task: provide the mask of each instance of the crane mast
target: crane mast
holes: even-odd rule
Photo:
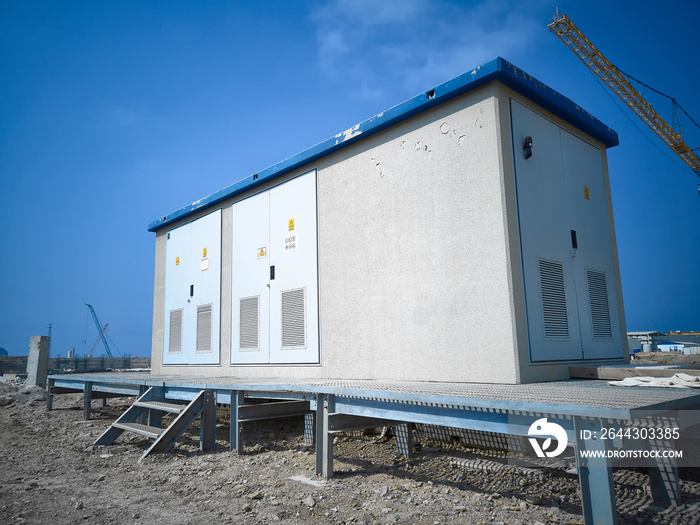
[[[102,338],[101,339],[104,345],[108,357],[112,358],[113,356],[109,347],[105,336],[106,324],[103,329],[99,321],[92,305],[85,303],[89,309],[92,315],[95,324],[99,333],[98,339]],[[94,345],[90,352],[90,356],[94,349]]]
[[[107,328],[108,324],[107,322],[101,330],[98,336],[95,340],[90,349],[87,355],[88,359],[89,358],[93,357],[93,354],[94,350],[102,337]],[[111,354],[110,357],[112,357]]]
[[[548,25],[549,29],[561,39],[583,62],[595,74],[621,99],[630,107],[632,111],[654,131],[692,170],[696,175],[700,176],[700,160],[690,147],[683,141],[680,133],[676,133],[673,129],[651,106],[644,98],[631,84],[622,72],[612,64],[564,14],[559,14],[557,9],[552,23]]]

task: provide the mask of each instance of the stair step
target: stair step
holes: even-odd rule
[[[158,401],[138,401],[134,403],[134,406],[146,408],[159,410],[167,412],[179,414],[186,408],[186,405],[179,404],[173,403],[169,403]]]
[[[118,428],[136,433],[152,439],[156,439],[167,429],[136,423],[120,423],[116,422],[112,424],[113,427]]]

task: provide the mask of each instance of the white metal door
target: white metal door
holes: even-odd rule
[[[221,210],[216,211],[168,232],[166,243],[165,308],[163,364],[219,364],[219,358],[221,245]]]
[[[284,183],[267,191],[234,204],[233,209],[233,234],[232,325],[231,364],[302,364],[319,363],[317,246],[316,219],[316,177],[313,171]]]
[[[511,102],[518,208],[531,361],[550,361],[617,358],[623,356],[623,345],[618,308],[610,221],[605,190],[603,156],[600,150],[516,102]],[[526,136],[532,137],[532,156],[526,160],[522,146]]]
[[[319,363],[318,330],[318,298],[316,199],[316,183],[315,172],[311,172],[272,189],[270,193],[270,224],[271,264],[274,268],[274,279],[270,281],[270,358],[273,363]]]
[[[531,361],[577,360],[583,357],[580,335],[578,304],[576,299],[574,265],[571,248],[571,229],[569,221],[567,181],[563,172],[560,128],[517,102],[511,100],[511,108],[519,221]],[[526,159],[523,145],[527,136],[532,137],[532,156]]]
[[[597,148],[562,129],[561,139],[564,169],[569,183],[568,193],[570,214],[577,241],[575,275],[584,359],[593,359],[622,357],[623,352],[612,249],[611,226],[608,214],[608,205],[605,190],[602,153]]]
[[[231,354],[232,363],[269,363],[270,358],[269,345],[269,291],[270,263],[269,250],[269,192],[265,192],[239,202],[233,206],[232,318],[232,331]]]

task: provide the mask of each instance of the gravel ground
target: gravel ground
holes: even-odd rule
[[[228,452],[228,423],[225,410],[219,414],[216,451],[199,452],[197,424],[168,454],[158,454],[138,462],[149,441],[123,434],[112,447],[94,447],[90,445],[134,399],[111,399],[107,408],[94,401],[92,421],[83,421],[81,394],[55,396],[53,412],[45,411],[45,393],[39,388],[23,388],[20,381],[6,375],[0,385],[0,524],[48,523],[57,524],[93,523],[98,524],[144,523],[183,524],[223,523],[376,524],[398,523],[421,524],[582,524],[578,479],[563,461],[560,468],[521,469],[508,465],[502,452],[423,441],[410,461],[396,455],[395,439],[357,433],[335,437],[335,477],[326,483],[315,475],[314,449],[303,445],[303,419],[295,418],[279,419],[245,426],[245,455]],[[654,504],[649,495],[648,477],[641,471],[616,468],[614,475],[620,523],[700,523],[700,469],[681,469],[682,505],[667,508]]]

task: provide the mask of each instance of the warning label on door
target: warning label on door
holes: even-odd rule
[[[285,252],[289,251],[296,250],[298,246],[298,237],[297,233],[292,235],[286,236],[284,242],[284,250]]]
[[[257,249],[257,258],[260,259],[266,257],[266,247],[262,247]]]

